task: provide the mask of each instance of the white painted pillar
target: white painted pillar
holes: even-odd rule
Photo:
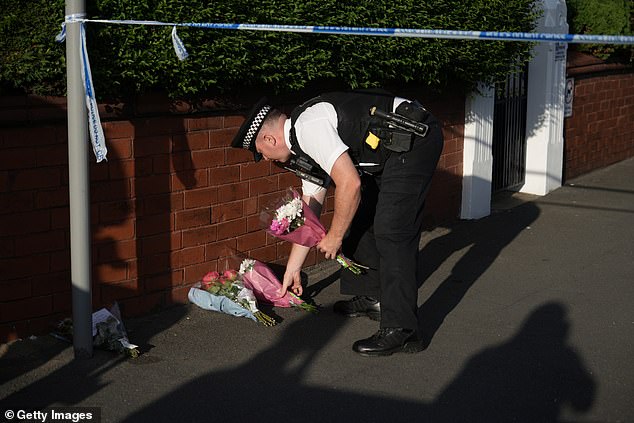
[[[489,215],[491,210],[492,157],[493,122],[495,98],[495,91],[493,86],[480,86],[480,93],[473,93],[467,97],[465,107],[464,146],[463,151],[463,173],[461,219],[477,219]]]
[[[543,195],[561,186],[563,170],[564,132],[564,110],[567,43],[539,43],[534,48],[534,59],[529,63],[526,134],[527,139],[525,184],[519,191],[532,194]],[[545,10],[534,31],[548,33],[568,33],[568,26],[566,18],[566,0],[539,0]]]

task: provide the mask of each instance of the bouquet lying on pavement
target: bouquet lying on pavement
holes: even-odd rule
[[[310,208],[301,198],[298,192],[289,187],[286,194],[274,209],[264,209],[261,214],[261,220],[266,224],[267,230],[270,234],[280,239],[292,242],[307,247],[314,247],[325,237],[326,231],[316,214]],[[347,258],[342,254],[338,254],[336,258],[337,262],[343,267],[351,271],[355,274],[360,274],[363,270],[368,268],[357,263]]]
[[[318,312],[317,307],[306,302],[292,292],[288,291],[281,297],[279,295],[279,290],[283,286],[272,270],[265,264],[253,259],[244,259],[240,265],[239,274],[245,286],[251,289],[254,293],[257,299],[265,303],[281,307],[293,307],[312,312]]]
[[[123,353],[133,358],[139,357],[138,346],[130,343],[121,316],[119,305],[115,302],[109,309],[102,308],[92,313],[92,327],[93,345],[108,350]],[[56,324],[51,336],[64,341],[72,343],[74,332],[72,319],[66,318]]]
[[[139,356],[138,346],[129,342],[127,333],[122,321],[118,303],[116,303],[109,309],[101,309],[92,314],[93,322],[93,344],[96,346],[101,346],[108,350],[126,353],[129,356],[135,358]]]
[[[233,270],[227,270],[220,274],[217,272],[210,272],[205,275],[200,283],[190,289],[188,296],[189,300],[203,309],[222,312],[236,316],[249,318],[266,326],[274,326],[276,321],[258,309],[256,298],[252,290],[245,286],[241,280],[237,271]]]

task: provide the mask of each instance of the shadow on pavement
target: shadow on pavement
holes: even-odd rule
[[[530,202],[509,211],[494,214],[476,221],[463,221],[450,228],[448,232],[427,242],[419,253],[417,278],[422,285],[449,257],[461,250],[468,248],[431,296],[419,307],[419,319],[420,329],[426,345],[430,344],[434,336],[447,316],[456,308],[467,292],[493,263],[504,248],[537,219],[540,213],[538,206]],[[419,303],[423,299],[419,297]]]
[[[385,391],[383,377],[400,378],[397,371],[387,377],[380,359],[363,359],[346,350],[344,354],[329,347],[348,321],[330,313],[287,320],[278,340],[239,365],[231,367],[231,359],[213,365],[220,368],[186,380],[184,384],[166,393],[156,376],[144,380],[107,382],[105,376],[119,367],[125,359],[113,359],[111,354],[98,352],[92,360],[74,360],[4,397],[3,403],[15,407],[42,408],[55,404],[94,406],[93,397],[107,397],[102,416],[125,415],[113,421],[138,422],[276,421],[290,419],[306,422],[470,422],[561,422],[568,411],[579,414],[589,411],[594,401],[596,384],[579,355],[568,342],[570,323],[566,307],[551,301],[536,308],[510,340],[475,353],[444,388],[430,395],[426,380],[430,366],[443,365],[423,360],[425,351],[413,369],[421,376],[408,390],[413,394],[404,400]],[[426,280],[454,253],[467,248],[451,271],[429,298],[425,299],[419,311],[423,332],[429,344],[447,317],[508,244],[539,216],[539,209],[533,202],[514,208],[513,213],[499,213],[475,222],[462,222],[426,244],[420,253],[420,281]],[[183,310],[169,310],[134,335],[133,341],[150,346],[152,336],[163,331],[174,331]],[[336,280],[331,276],[309,288],[312,298]],[[112,412],[122,400],[135,402],[129,414]],[[241,338],[222,347],[230,354],[232,350],[248,348]],[[325,376],[321,385],[307,382],[315,371]],[[162,365],[178,366],[183,358],[166,357]],[[348,381],[352,377],[367,388],[363,393]],[[147,371],[160,372],[149,360]],[[203,340],[207,348],[218,350],[209,340]],[[406,359],[401,354],[384,360]],[[365,372],[353,373],[361,365]]]
[[[186,360],[182,357],[156,357],[149,353],[142,372],[152,372],[146,378],[124,377],[120,373],[129,373],[124,358],[113,359],[111,353],[99,351],[91,360],[74,360],[3,399],[3,403],[12,407],[41,408],[53,405],[102,406],[102,421],[145,422],[229,422],[254,420],[264,422],[292,419],[307,422],[470,422],[561,422],[564,409],[580,413],[587,412],[593,404],[596,386],[582,359],[568,343],[569,323],[566,309],[561,303],[544,303],[534,310],[511,339],[478,352],[467,361],[461,371],[431,401],[426,379],[430,365],[443,365],[423,360],[425,351],[418,356],[398,355],[383,359],[360,358],[347,349],[343,353],[328,346],[349,321],[329,312],[319,316],[306,315],[289,323],[270,347],[231,367],[232,353],[235,349],[250,350],[243,337],[234,338],[229,332],[221,336],[216,332],[236,327],[217,325],[199,341],[209,349],[213,333],[228,342],[220,351],[214,347],[215,355],[229,355],[221,362],[211,364],[220,370],[209,371],[197,377],[183,377],[185,383],[166,393],[160,383],[162,366],[177,367]],[[399,371],[387,375],[385,360],[410,360],[408,372],[414,371],[420,375],[408,390],[413,394],[404,400],[386,391],[386,377],[399,379]],[[306,381],[317,371],[324,382],[314,385]],[[360,381],[365,392],[354,388]],[[118,407],[132,411],[124,414]],[[181,349],[189,350],[184,343]]]
[[[532,312],[516,335],[504,344],[486,349],[469,359],[462,371],[438,397],[434,405],[431,421],[452,422],[560,422],[560,415],[563,407],[570,407],[577,413],[588,411],[593,403],[596,390],[596,384],[583,364],[581,358],[567,342],[570,326],[564,306],[559,303],[551,302],[542,305]]]
[[[209,373],[168,394],[124,420],[128,422],[149,421],[213,422],[247,420],[271,421],[290,419],[311,422],[356,422],[360,421],[375,422],[500,422],[504,421],[527,422],[559,422],[562,407],[569,406],[580,412],[587,411],[593,403],[595,384],[584,367],[581,359],[567,343],[568,325],[565,308],[559,303],[547,303],[536,309],[526,320],[520,331],[506,343],[486,349],[471,358],[462,371],[433,402],[401,400],[375,394],[363,394],[332,387],[308,386],[303,382],[316,357],[336,332],[341,329],[343,320],[333,316],[326,321],[308,316],[291,324],[279,343],[257,355],[246,364],[227,371]],[[334,385],[344,385],[345,374],[333,374]],[[377,386],[367,386],[370,390],[381,391],[380,381]],[[421,380],[425,372],[421,366]]]

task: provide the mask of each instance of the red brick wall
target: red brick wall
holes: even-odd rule
[[[634,72],[609,74],[603,73],[572,74],[575,78],[575,84],[572,116],[565,119],[565,178],[569,179],[622,160],[634,156]]]
[[[171,304],[187,302],[187,290],[205,273],[223,266],[226,256],[239,251],[262,261],[284,263],[289,251],[289,244],[275,241],[260,228],[259,213],[263,206],[276,197],[288,186],[299,186],[298,179],[268,162],[253,163],[251,153],[226,147],[243,119],[235,115],[168,116],[104,122],[109,161],[96,164],[90,156],[93,287],[93,308],[97,309],[118,300],[126,317],[142,314]],[[35,119],[33,110],[21,113],[20,107],[10,107],[0,101],[0,120],[4,127],[0,129],[0,297],[0,342],[48,331],[51,324],[71,315],[67,134],[65,121],[53,120],[48,123]],[[454,219],[458,214],[461,196],[463,99],[457,98],[438,105],[438,114],[445,122],[446,147],[432,188],[427,215],[428,227]],[[56,101],[52,108],[43,107],[38,113],[48,116],[64,116],[64,105]],[[322,219],[327,226],[332,216],[332,190]],[[324,259],[312,250],[305,265],[313,265]],[[6,121],[17,116],[30,124],[10,127]]]

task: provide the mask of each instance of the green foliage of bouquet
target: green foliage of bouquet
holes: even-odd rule
[[[272,318],[258,309],[256,297],[251,289],[245,287],[236,270],[226,270],[221,274],[215,271],[207,273],[203,278],[201,282],[201,288],[213,295],[220,297],[225,297],[252,313],[256,320],[266,326],[272,326],[276,325],[276,321]]]

